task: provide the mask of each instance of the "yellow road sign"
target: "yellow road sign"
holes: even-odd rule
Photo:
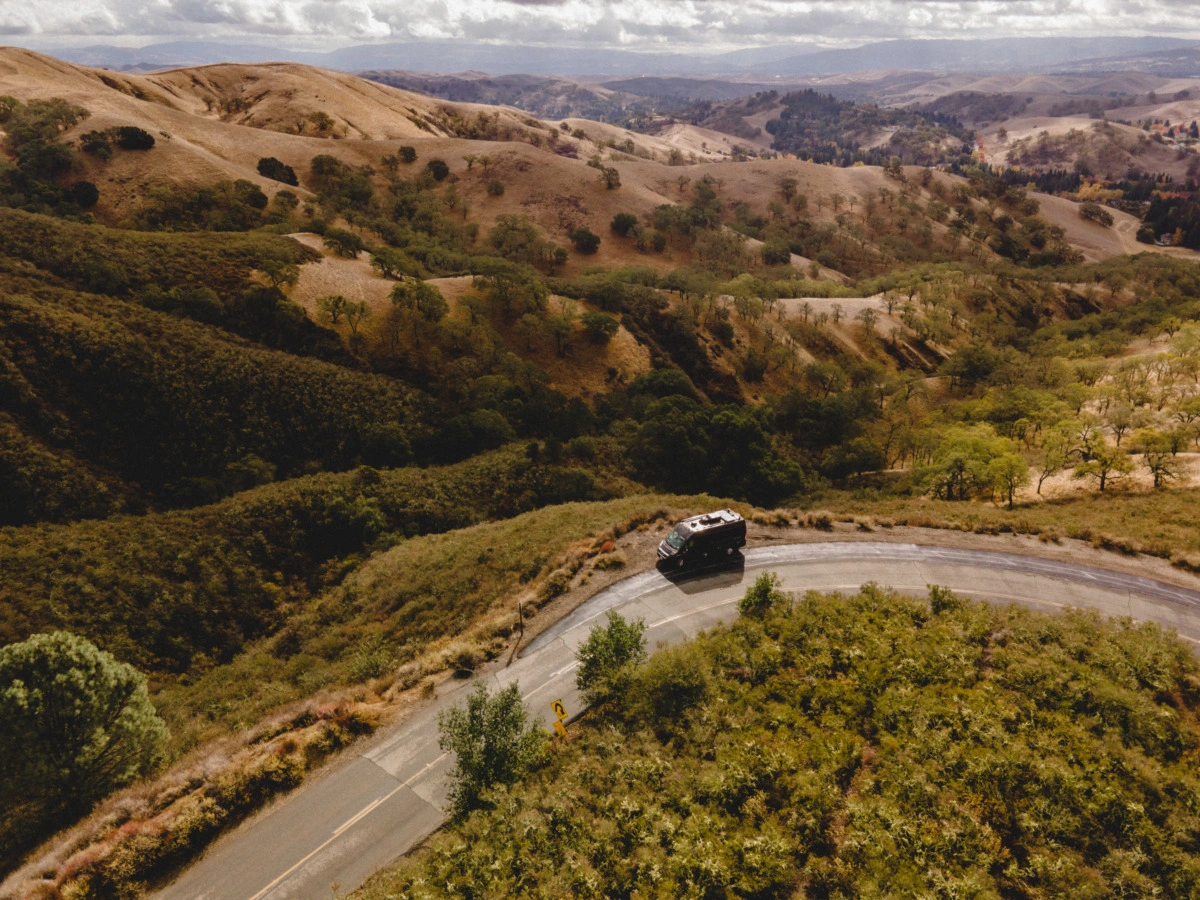
[[[562,721],[555,719],[554,726],[555,730],[560,736],[565,737],[567,733]]]
[[[562,720],[567,719],[568,715],[561,699],[555,701],[551,704],[552,709],[558,720]]]

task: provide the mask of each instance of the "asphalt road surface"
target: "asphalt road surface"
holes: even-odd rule
[[[529,643],[519,660],[488,678],[498,688],[518,681],[528,708],[548,726],[556,720],[550,705],[560,699],[569,715],[582,711],[574,684],[575,650],[610,608],[647,624],[647,647],[678,642],[736,616],[736,603],[756,576],[766,570],[777,572],[785,590],[854,590],[868,582],[923,594],[932,583],[996,603],[1020,603],[1047,610],[1070,606],[1094,608],[1107,615],[1128,616],[1174,628],[1200,652],[1200,591],[1107,570],[1018,555],[895,543],[828,543],[756,548],[735,559],[736,567],[669,578],[655,571],[635,575],[601,592]],[[216,845],[158,897],[224,900],[327,899],[359,887],[371,874],[415,846],[442,823],[451,761],[438,747],[437,715],[468,693],[470,681],[443,685],[434,704],[377,739],[360,755],[331,768]]]

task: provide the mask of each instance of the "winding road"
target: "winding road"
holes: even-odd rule
[[[562,700],[568,713],[579,713],[580,703],[574,685],[575,651],[595,623],[610,609],[647,623],[647,646],[681,641],[736,615],[736,603],[759,572],[776,571],[785,590],[855,590],[867,581],[923,595],[932,583],[996,603],[1020,603],[1047,610],[1075,606],[1172,627],[1200,653],[1200,591],[1104,569],[1014,554],[886,542],[833,542],[756,548],[746,552],[736,568],[672,579],[654,570],[632,576],[599,593],[531,641],[518,661],[487,677],[498,688],[518,681],[529,709],[545,723],[553,723],[552,702]],[[279,900],[283,898],[326,898],[354,890],[373,873],[417,844],[442,823],[450,761],[438,746],[437,715],[469,691],[469,681],[444,685],[436,701],[386,734],[380,735],[359,755],[335,766],[222,840],[158,896],[168,899]]]

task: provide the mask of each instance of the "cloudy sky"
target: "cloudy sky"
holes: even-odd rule
[[[0,0],[0,43],[44,47],[104,43],[134,46],[166,40],[218,39],[268,42],[294,50],[329,49],[356,43],[434,39],[600,46],[666,50],[698,46],[713,51],[792,42],[817,42],[831,47],[897,37],[954,37],[1148,35],[1200,38],[1195,0]]]

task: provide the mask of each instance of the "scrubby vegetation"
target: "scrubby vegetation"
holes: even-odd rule
[[[783,108],[778,117],[767,122],[765,128],[774,138],[773,149],[796,154],[803,159],[846,166],[861,162],[871,165],[886,165],[893,156],[904,164],[930,166],[971,155],[964,145],[970,136],[955,117],[930,108],[899,110],[857,104],[808,89],[786,94],[780,98]],[[885,144],[864,146],[885,129],[891,133]]]
[[[0,358],[8,364],[2,380],[12,400],[6,422],[28,445],[8,444],[0,452],[0,466],[13,473],[13,488],[0,503],[0,524],[23,524],[46,519],[72,519],[104,506],[192,505],[265,482],[324,469],[346,469],[359,460],[398,466],[410,460],[412,443],[420,434],[426,401],[396,382],[326,363],[238,342],[220,332],[127,302],[49,290],[37,301],[27,295],[0,296]],[[216,294],[203,288],[177,294],[181,302],[209,306],[217,315],[225,308]],[[64,471],[78,474],[64,483]]]
[[[883,164],[875,191],[822,193],[783,173],[759,192],[733,187],[718,168],[669,170],[667,204],[562,226],[557,239],[513,206],[480,219],[471,202],[501,209],[523,186],[489,158],[400,149],[373,167],[325,153],[308,160],[260,159],[266,188],[238,179],[182,189],[152,188],[117,215],[77,173],[127,154],[163,152],[150,133],[132,126],[78,133],[87,111],[59,101],[0,101],[7,159],[0,170],[0,644],[15,645],[40,631],[69,630],[150,676],[150,695],[172,728],[168,759],[257,723],[291,703],[354,684],[401,690],[448,666],[469,670],[496,652],[513,625],[497,606],[522,589],[545,601],[570,587],[587,554],[569,547],[659,505],[659,499],[564,507],[649,491],[704,493],[762,506],[824,504],[836,513],[990,530],[1071,534],[1195,567],[1185,460],[1200,443],[1200,281],[1188,261],[1152,255],[1088,264],[1018,182],[970,159],[957,123],[928,111],[893,113],[808,94],[754,97],[738,108],[747,115],[784,104],[776,136],[831,162]],[[145,859],[77,862],[97,891],[159,875],[372,724],[342,708],[296,719],[297,743],[269,764],[251,751],[205,796],[171,839],[140,832]],[[320,234],[331,267],[369,265],[389,283],[378,302],[339,288],[293,303],[305,266],[321,256],[284,234]],[[689,649],[654,661],[633,680],[666,679],[700,704],[725,677]],[[644,150],[602,142],[583,177],[599,197],[634,198],[618,167]],[[1145,203],[1188,244],[1187,207],[1158,181],[1130,177],[1128,203]],[[1057,171],[1092,221],[1105,222],[1107,198],[1081,175]],[[464,119],[446,111],[444,125],[467,136],[501,139],[496,118]],[[613,708],[608,725],[649,742],[642,710]],[[530,119],[517,137],[558,154],[562,133]],[[834,859],[814,830],[787,853]],[[1071,475],[1075,499],[1035,502]],[[632,662],[595,696],[622,695]],[[1112,496],[1140,476],[1155,493]],[[30,847],[43,833],[33,825],[15,843]],[[324,113],[307,121],[324,133],[336,123]],[[588,268],[611,253],[629,265]],[[941,160],[950,171],[904,168]]]
[[[106,895],[143,892],[147,881],[166,876],[228,827],[280,792],[290,790],[329,755],[375,729],[386,706],[379,698],[431,683],[448,668],[467,671],[498,655],[516,626],[516,614],[507,600],[517,589],[526,592],[526,612],[559,595],[609,540],[670,515],[662,506],[676,498],[636,497],[617,501],[554,505],[508,519],[403,540],[364,563],[356,553],[324,564],[308,586],[284,596],[274,637],[251,641],[229,662],[198,653],[185,673],[157,672],[151,680],[153,699],[172,731],[167,756],[181,762],[155,781],[111,804],[73,835],[69,847],[52,851],[36,872],[53,871],[59,884]],[[494,470],[476,472],[484,486],[462,486],[464,497],[507,492]],[[164,554],[187,555],[163,533]],[[73,627],[113,634],[95,623]],[[563,473],[548,469],[545,476],[556,482]],[[21,841],[37,836],[24,827]],[[204,589],[182,584],[181,592]]]
[[[309,599],[373,549],[385,548],[414,535],[446,531],[556,503],[600,498],[605,492],[588,472],[530,461],[522,451],[507,449],[443,469],[361,469],[341,475],[310,476],[246,491],[215,505],[192,510],[54,526],[0,530],[0,554],[5,560],[5,580],[0,592],[5,643],[50,627],[63,627],[87,636],[145,670],[179,676],[232,660],[252,640],[285,626],[295,603]]]
[[[495,786],[482,809],[454,825],[394,870],[375,877],[358,897],[575,896],[853,897],[899,895],[1099,897],[1133,890],[1182,899],[1200,890],[1193,809],[1200,794],[1193,763],[1200,734],[1195,723],[1200,672],[1190,651],[1160,629],[1075,612],[1051,616],[964,600],[937,586],[923,602],[867,585],[858,595],[789,597],[764,576],[747,595],[741,620],[684,646],[659,651],[632,676],[631,685],[573,725],[568,740],[555,742],[548,764],[518,787]]]
[[[36,100],[25,103],[11,96],[0,96],[0,125],[4,128],[5,139],[2,148],[8,159],[0,159],[0,207],[10,207],[67,216],[87,216],[83,211],[95,205],[100,195],[92,182],[74,180],[73,175],[80,166],[75,151],[58,140],[62,134],[90,115],[87,110],[61,99]],[[103,139],[103,145],[111,156],[107,135],[91,134]]]
[[[0,744],[4,759],[0,784],[0,852],[6,859],[27,848],[21,845],[48,826],[65,825],[87,812],[95,801],[155,767],[168,735],[148,696],[145,677],[133,667],[100,650],[86,640],[66,632],[40,633],[25,641],[5,644],[0,650],[0,711],[6,724]]]

